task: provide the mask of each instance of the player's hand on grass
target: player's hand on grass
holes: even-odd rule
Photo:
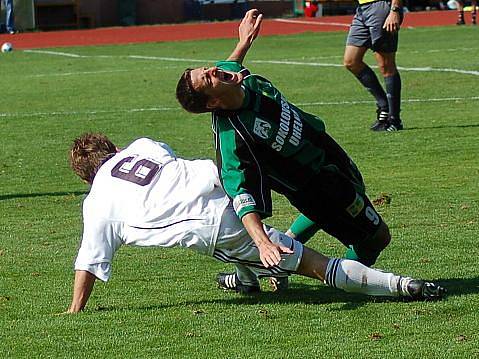
[[[239,26],[239,37],[240,41],[251,45],[254,40],[257,36],[259,32],[263,16],[257,9],[251,9],[246,13]]]
[[[264,242],[258,247],[260,254],[260,258],[263,264],[267,268],[273,266],[278,265],[281,260],[281,254],[290,254],[294,252],[290,248],[280,245],[274,243],[269,241],[270,242]]]

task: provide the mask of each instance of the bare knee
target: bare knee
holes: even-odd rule
[[[388,77],[393,76],[395,75],[397,71],[397,67],[395,61],[395,53],[376,53],[376,59],[378,67],[379,70],[383,77]]]
[[[396,66],[395,65],[393,66],[379,66],[379,69],[383,77],[389,77],[394,76],[397,72]]]
[[[346,68],[347,69],[354,74],[357,75],[364,69],[365,65],[365,63],[361,61],[357,61],[356,59],[345,57],[343,60],[343,64]]]

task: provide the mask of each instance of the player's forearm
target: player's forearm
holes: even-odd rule
[[[227,60],[231,61],[235,61],[241,64],[243,61],[248,51],[259,32],[262,20],[262,16],[257,9],[250,9],[245,15],[239,26],[239,41],[232,53]]]
[[[72,301],[70,306],[68,310],[69,313],[77,313],[83,310],[89,298],[93,288],[96,278],[94,275],[87,271],[79,270],[75,272],[75,276],[73,292]]]
[[[242,64],[247,53],[252,44],[247,41],[240,41],[238,43],[233,51],[227,60],[230,61],[235,61],[241,64]]]
[[[242,217],[242,222],[248,233],[251,237],[258,248],[260,248],[266,244],[270,244],[271,242],[264,230],[263,224],[259,215],[255,211],[247,214]]]

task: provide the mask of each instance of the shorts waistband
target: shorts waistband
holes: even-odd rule
[[[383,1],[387,1],[385,0],[358,0],[359,4],[360,5],[364,5],[376,2]]]

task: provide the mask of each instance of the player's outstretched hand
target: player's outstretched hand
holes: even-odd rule
[[[251,9],[246,13],[239,26],[239,36],[240,42],[245,42],[251,45],[254,40],[257,36],[259,32],[263,16],[257,9]]]
[[[273,266],[278,265],[281,260],[281,254],[283,253],[290,254],[294,252],[290,248],[270,242],[265,242],[259,247],[260,257],[263,264],[267,268]]]

